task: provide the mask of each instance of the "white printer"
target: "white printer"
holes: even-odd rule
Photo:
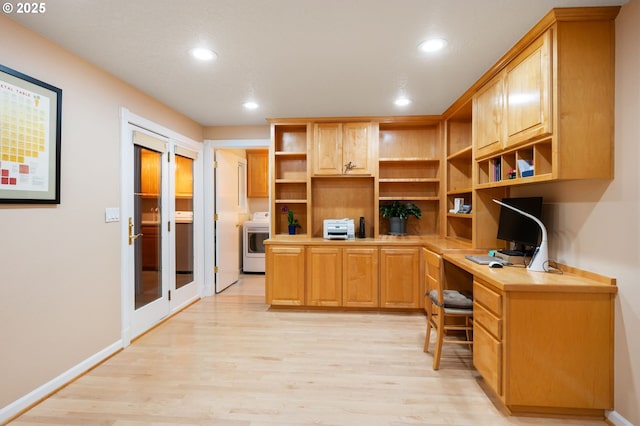
[[[323,233],[325,239],[355,239],[354,219],[325,219],[323,222]]]

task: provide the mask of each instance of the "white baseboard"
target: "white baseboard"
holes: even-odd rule
[[[121,349],[123,346],[121,341],[117,341],[73,367],[26,395],[0,409],[0,424],[5,422],[22,411],[26,409],[81,375]]]
[[[616,426],[634,426],[631,422],[626,419],[616,411],[607,411],[606,414],[606,418],[612,423]]]

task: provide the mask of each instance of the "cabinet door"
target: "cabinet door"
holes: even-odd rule
[[[552,129],[551,121],[551,59],[551,33],[547,32],[538,39],[513,61],[509,65],[506,70],[505,85],[506,96],[505,98],[506,145],[512,145],[539,136],[550,134]]]
[[[345,248],[343,251],[343,306],[352,307],[378,307],[378,281],[378,248]]]
[[[496,339],[481,325],[476,323],[473,330],[473,362],[474,366],[482,376],[486,383],[495,391],[497,395],[502,396],[502,342]]]
[[[420,308],[420,280],[419,276],[420,268],[420,248],[380,248],[381,273],[380,282],[380,295],[381,301],[380,306],[384,308]]]
[[[502,138],[503,92],[503,73],[499,75],[482,87],[474,97],[473,102],[473,139],[474,143],[475,157],[481,157],[499,151],[503,148]]]
[[[145,149],[141,151],[141,193],[144,195],[158,196],[159,191],[158,183],[162,180],[160,179],[161,169],[161,163],[160,165],[161,154],[155,151]]]
[[[371,127],[369,123],[343,123],[342,148],[342,162],[341,160],[342,171],[348,174],[363,174],[368,175],[372,174],[371,166],[372,162],[370,158],[372,144],[370,144]],[[348,163],[351,163],[351,168],[346,169]]]
[[[247,150],[247,197],[252,198],[268,198],[268,150]]]
[[[268,246],[266,252],[266,303],[273,305],[292,305],[299,306],[304,304],[304,281],[305,277],[304,246]]]
[[[307,305],[314,306],[342,306],[342,264],[341,249],[333,247],[307,247]]]
[[[194,160],[190,158],[179,155],[175,155],[176,170],[175,175],[175,188],[176,196],[189,197],[189,198],[193,197],[193,168]]]
[[[342,173],[342,125],[338,123],[322,123],[314,126],[313,172],[316,175],[338,175]]]

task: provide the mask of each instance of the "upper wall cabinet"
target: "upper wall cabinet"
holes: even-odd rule
[[[372,131],[371,123],[314,123],[313,175],[372,175],[372,149],[374,144],[370,143]]]
[[[246,150],[247,164],[247,198],[266,198],[269,196],[268,185],[268,150],[264,149],[258,150]]]
[[[508,65],[505,74],[505,105],[504,114],[506,135],[505,140],[507,146],[511,146],[534,137],[551,134],[552,126],[550,114],[551,110],[551,31],[547,31],[533,43],[513,61]]]
[[[475,163],[474,187],[479,189],[505,185],[564,179],[613,178],[613,163],[614,21],[620,7],[597,7],[593,8],[564,8],[552,10],[484,76],[473,97],[473,142]]]
[[[502,123],[504,96],[504,81],[503,74],[500,74],[480,89],[474,98],[473,105],[474,109],[473,118],[475,158],[482,157],[499,151],[503,149]]]

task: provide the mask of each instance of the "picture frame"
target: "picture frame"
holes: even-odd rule
[[[0,64],[0,203],[23,204],[60,204],[61,131],[62,109],[62,90],[58,88]]]

